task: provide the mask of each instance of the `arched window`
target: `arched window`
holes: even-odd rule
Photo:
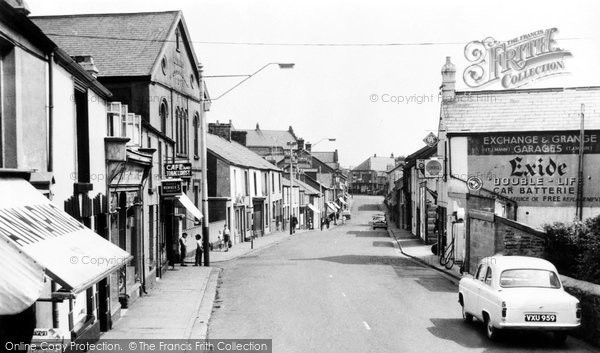
[[[186,108],[183,118],[183,143],[184,143],[182,151],[184,154],[188,155],[189,151],[189,124],[188,111]]]
[[[176,109],[175,115],[176,125],[175,133],[176,141],[176,153],[180,153],[181,136],[180,131],[180,110],[178,106]]]
[[[193,141],[194,147],[194,154],[195,156],[199,156],[199,128],[200,120],[198,112],[197,111],[194,115],[193,123],[194,143]]]
[[[160,104],[159,111],[159,115],[161,120],[160,122],[161,126],[161,130],[166,136],[167,132],[167,128],[168,124],[167,125],[168,115],[168,107],[167,103],[165,99],[164,98]]]

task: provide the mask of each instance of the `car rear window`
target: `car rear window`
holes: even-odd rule
[[[560,282],[557,274],[553,271],[537,269],[512,269],[503,271],[500,278],[500,286],[505,288],[522,287],[556,288],[560,288]]]

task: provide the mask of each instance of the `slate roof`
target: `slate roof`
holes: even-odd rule
[[[123,76],[146,76],[150,74],[165,41],[181,16],[181,11],[160,12],[99,14],[93,14],[28,17],[48,36],[71,56],[91,55],[99,71],[99,77]]]
[[[310,154],[331,168],[335,170],[339,169],[339,163],[335,162],[335,152],[312,152],[311,150]]]
[[[254,152],[242,145],[236,142],[227,140],[212,134],[207,134],[207,147],[208,151],[228,161],[232,164],[243,167],[255,168],[257,169],[266,170],[281,171],[278,167],[270,163]]]
[[[457,92],[457,98],[449,103],[445,103],[442,115],[443,122],[440,126],[440,130],[445,130],[449,133],[504,132],[515,131],[549,131],[580,130],[580,121],[581,103],[585,104],[585,129],[600,129],[600,87],[586,87],[584,88],[567,88],[533,89],[496,91]]]
[[[372,156],[353,169],[353,171],[368,170],[378,171],[382,172],[386,172],[388,169],[388,165],[395,165],[395,159],[392,157],[378,157]]]
[[[319,194],[319,190],[316,189],[299,179],[294,179],[294,185],[299,185],[299,186],[306,194],[313,195],[317,195]]]
[[[333,163],[335,162],[334,155],[335,157],[335,152],[323,152],[311,151],[310,153],[321,161],[325,163]]]
[[[247,132],[246,139],[246,146],[251,147],[278,147],[289,148],[286,142],[296,142],[296,138],[290,131],[282,130],[259,130],[254,129],[250,130],[238,130]]]

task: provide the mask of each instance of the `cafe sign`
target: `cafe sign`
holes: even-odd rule
[[[191,163],[166,163],[165,166],[165,176],[168,178],[192,178],[192,167]]]
[[[472,64],[464,70],[463,78],[466,85],[472,88],[476,88],[498,82],[506,89],[518,88],[529,84],[537,80],[554,75],[567,73],[564,58],[571,56],[570,52],[557,46],[554,36],[558,31],[555,27],[518,36],[510,40],[502,42],[489,37],[479,41],[473,41],[466,45],[464,51],[465,58]]]
[[[485,188],[507,197],[524,206],[551,207],[555,206],[566,207],[576,205],[577,192],[580,142],[580,131],[569,132],[541,132],[501,134],[482,134],[468,137],[468,165],[469,175],[481,178]],[[583,201],[585,206],[600,206],[600,182],[596,179],[600,171],[600,130],[588,130],[584,136],[584,160]]]

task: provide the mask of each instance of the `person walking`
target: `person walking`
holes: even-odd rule
[[[328,216],[325,221],[327,229],[331,228],[330,227],[330,219]]]
[[[196,247],[195,262],[194,266],[201,266],[202,264],[203,247],[202,246],[202,238],[200,234],[195,235],[196,243]]]
[[[293,215],[291,220],[292,234],[295,234],[297,223],[298,225],[298,221],[295,215]]]
[[[320,225],[320,229],[322,232],[325,224],[325,220],[324,217],[321,217]]]
[[[223,236],[224,244],[226,251],[225,249],[226,253],[232,245],[231,242],[230,236],[230,232],[226,223],[224,226],[223,232]]]
[[[185,259],[187,252],[187,248],[186,243],[187,233],[184,232],[179,240],[180,248],[180,254],[181,266],[186,267],[184,266],[188,266],[185,263]]]

